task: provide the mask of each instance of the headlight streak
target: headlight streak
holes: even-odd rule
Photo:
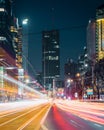
[[[76,102],[75,100],[74,102],[72,101],[72,102],[70,102],[70,103],[68,102],[67,104],[66,102],[61,102],[61,103],[59,102],[60,104],[65,104],[65,107],[66,105],[70,107],[70,106],[74,106],[72,107],[74,109],[82,112],[84,110],[85,113],[85,109],[87,109],[86,112],[91,113],[91,114],[95,114],[95,113],[98,114],[99,117],[99,114],[100,114],[100,116],[104,116],[104,112],[103,112],[104,111],[104,105],[100,104],[99,105],[96,104],[95,106],[95,103],[92,103],[90,104],[90,103],[86,103],[84,102],[83,104],[82,102]],[[96,111],[100,111],[101,110],[102,112],[99,113],[99,112],[96,112]],[[81,109],[77,109],[81,107]],[[100,105],[100,107],[99,106]],[[91,112],[91,111],[93,111]],[[56,102],[57,103],[57,102]],[[71,109],[71,108],[70,109]],[[100,114],[101,113],[101,114]]]
[[[58,108],[59,107],[61,109],[65,111],[73,113],[74,115],[79,116],[81,118],[85,119],[85,120],[90,120],[90,121],[95,122],[101,124],[101,125],[104,125],[104,119],[95,116],[97,114],[93,112],[93,113],[91,112],[91,114],[90,114],[90,112],[86,111],[83,110],[82,112],[81,110],[78,109],[70,108],[67,106],[61,104],[56,104]],[[99,113],[99,114],[102,114],[102,113]],[[84,114],[83,112],[85,112]],[[93,114],[92,116],[91,114]],[[88,113],[86,114],[86,113]],[[98,114],[98,113],[97,113]],[[95,115],[94,115],[95,114]]]
[[[32,108],[26,112],[18,116],[16,116],[16,117],[9,120],[0,124],[0,127],[9,123],[16,120],[17,119],[26,115],[32,112],[33,111],[38,109],[45,105],[45,104],[40,104],[42,105],[36,106],[34,107],[36,108]],[[47,104],[46,102],[46,106]]]
[[[32,92],[33,92],[41,96],[42,99],[44,96],[43,94],[29,87],[25,84],[24,84],[21,82],[12,78],[12,77],[4,75],[0,75],[1,78],[3,76],[4,79],[10,81],[10,82],[22,87],[23,88],[24,88],[29,91]]]
[[[47,107],[46,105],[43,109],[42,108],[40,112],[37,113],[36,115],[35,115],[30,119],[26,122],[24,124],[22,124],[22,126],[20,126],[17,130],[23,130],[26,126],[28,126],[34,119],[37,118]],[[49,106],[48,106],[49,107]]]
[[[66,102],[61,102],[66,104],[69,105],[67,106],[72,105],[77,108],[81,105],[82,108],[83,106],[83,109],[86,108],[88,109],[86,110],[91,109],[89,110],[93,109],[100,110],[104,110],[104,105],[101,104],[103,103],[98,103],[100,102],[96,103],[96,106],[95,103],[91,102],[86,102],[74,101],[73,103],[73,101],[69,103],[69,101],[64,101]],[[101,107],[99,107],[100,104]]]
[[[65,130],[63,129],[68,130],[75,130],[73,126],[68,124],[69,123],[65,120],[64,119],[63,117],[59,112],[56,105],[53,105],[52,109],[53,107],[53,117],[57,123],[58,126],[60,130]],[[75,127],[76,127],[76,126],[75,125]]]
[[[33,101],[29,102],[31,101],[24,101],[12,103],[2,104],[0,107],[0,118],[4,117],[8,115],[11,115],[13,112],[13,114],[22,111],[20,110],[24,110],[27,109],[27,105],[29,109],[30,108],[34,106],[36,107],[40,105],[41,104],[46,104],[49,102],[46,100],[38,100],[40,99]],[[3,106],[3,110],[2,108]]]

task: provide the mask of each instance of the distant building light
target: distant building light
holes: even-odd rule
[[[4,12],[6,10],[4,8],[0,8],[0,12]]]
[[[88,67],[88,64],[83,65],[86,67]]]
[[[48,56],[47,59],[52,61],[53,60],[58,60],[60,58],[57,56],[53,57],[55,56]]]
[[[98,21],[96,22],[104,21],[104,18],[100,18],[96,20]]]
[[[47,35],[44,35],[45,38],[49,38],[51,36]]]
[[[0,39],[0,41],[6,41],[6,37],[1,36]]]
[[[85,58],[86,57],[89,55],[85,54]]]
[[[48,53],[55,53],[55,51],[48,51]]]
[[[55,75],[55,77],[60,77],[60,75]]]
[[[53,47],[58,48],[59,48],[59,45],[56,45]]]
[[[84,51],[86,48],[86,46],[84,46]]]
[[[54,41],[55,44],[57,44],[57,41]]]
[[[91,20],[89,20],[89,23],[91,23]]]

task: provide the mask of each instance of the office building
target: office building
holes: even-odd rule
[[[11,75],[9,76],[17,79],[18,77],[18,72],[16,67],[21,68],[22,66],[22,54],[21,56],[22,50],[22,40],[21,28],[19,28],[18,23],[18,19],[16,18],[15,17],[12,12],[12,1],[10,0],[1,0],[0,3],[0,70],[3,76],[3,74]],[[2,78],[2,79],[0,78],[2,81],[0,84],[0,89],[1,89],[1,87],[4,92],[3,95],[1,90],[0,95],[1,94],[2,94],[2,98],[6,97],[4,96],[8,97],[8,96],[12,98],[13,94],[14,95],[16,96],[18,93],[18,85],[14,84],[15,83],[10,82],[7,80]]]
[[[99,61],[99,60],[104,58],[104,4],[100,6],[96,9],[96,60]]]
[[[50,31],[43,31],[42,34],[42,65],[43,81],[45,83],[43,83],[46,88],[51,89],[53,84],[53,79],[61,77],[60,76],[60,53],[59,38],[59,31],[57,30],[52,30]]]
[[[78,67],[77,63],[76,63],[71,59],[69,58],[67,62],[66,64],[65,62],[64,69],[65,78],[69,78],[74,79],[77,73],[77,67]]]
[[[1,1],[0,2],[0,47],[1,47],[7,51],[14,59],[15,57],[15,53],[12,42],[12,35],[10,30],[12,21],[12,7],[11,9],[12,4],[10,0],[5,0],[7,1],[3,0]]]
[[[17,51],[16,56],[16,65],[18,68],[22,68],[23,67],[22,64],[22,58],[23,60],[22,53],[22,27],[20,25],[17,30],[18,34],[17,32],[17,49],[16,53]]]
[[[89,20],[87,28],[87,51],[88,59],[94,63],[95,63],[95,20],[91,19],[92,20]]]

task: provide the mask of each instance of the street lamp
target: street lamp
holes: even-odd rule
[[[27,18],[23,20],[22,23],[24,25],[28,24],[28,19]]]
[[[81,90],[82,92],[81,81],[81,74],[80,73],[76,73],[74,83],[75,87],[75,91],[74,95],[75,99],[78,99],[81,92],[81,94],[82,94]]]
[[[71,84],[73,81],[73,80],[69,78],[69,79],[66,80],[66,97],[70,98],[69,97],[69,94],[71,97]]]

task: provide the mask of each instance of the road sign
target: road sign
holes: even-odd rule
[[[87,91],[87,95],[93,95],[93,89],[90,88],[85,91]]]

